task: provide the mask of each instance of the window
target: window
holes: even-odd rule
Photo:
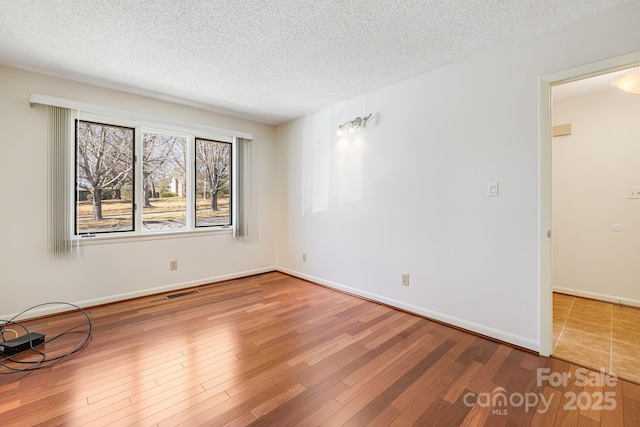
[[[78,121],[76,129],[76,234],[95,233],[113,231],[134,231],[134,206],[133,190],[134,178],[134,129],[82,121]]]
[[[146,230],[183,229],[187,226],[186,191],[187,137],[155,132],[143,132],[142,176],[143,205],[142,209],[143,227]]]
[[[128,127],[115,120],[107,122],[83,120],[76,120],[75,147],[75,234],[87,237],[112,233],[142,233],[184,231],[206,228],[229,227],[232,223],[232,137],[205,138],[193,133],[172,130],[168,125],[167,129],[140,126]]]
[[[231,228],[236,239],[249,238],[249,209],[251,198],[252,135],[248,133],[110,107],[33,93],[28,97],[31,106],[46,106],[48,123],[47,150],[48,176],[47,223],[47,242],[49,255],[67,255],[78,242],[73,237],[126,236],[165,233],[180,233]]]
[[[230,160],[232,144],[202,139],[196,139],[196,167],[196,189],[197,199],[195,208],[196,214],[196,227],[203,227],[230,224],[231,214],[231,189],[230,182],[231,164]]]

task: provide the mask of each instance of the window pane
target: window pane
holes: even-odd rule
[[[76,145],[76,234],[130,231],[134,229],[133,179],[134,175],[134,129],[81,121],[77,124]]]
[[[196,139],[196,227],[219,226],[231,225],[231,220],[231,144],[222,142],[202,139]]]
[[[186,152],[187,138],[185,137],[145,132],[143,136],[143,186],[144,198],[142,216],[144,230],[150,230],[177,229],[186,228]]]

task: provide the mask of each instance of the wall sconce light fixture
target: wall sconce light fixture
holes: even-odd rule
[[[372,114],[370,113],[369,115],[363,118],[361,117],[356,117],[355,119],[348,121],[343,124],[338,126],[337,136],[342,136],[345,130],[350,133],[354,133],[356,129],[358,129],[366,124],[367,120],[371,118]]]

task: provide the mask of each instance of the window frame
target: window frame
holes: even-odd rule
[[[135,195],[135,188],[137,184],[137,164],[136,160],[137,132],[134,127],[116,125],[87,120],[78,119],[74,119],[73,133],[73,153],[72,151],[73,160],[72,164],[74,168],[73,179],[73,228],[71,228],[74,236],[110,234],[115,232],[102,231],[96,232],[79,233],[78,226],[79,226],[78,217],[78,199],[79,193],[78,188],[78,152],[79,128],[80,122],[86,123],[93,125],[108,126],[131,130],[133,142],[131,153],[132,159],[132,190]],[[130,233],[136,230],[136,201],[134,197],[132,201],[131,212],[131,230],[122,231],[119,233]]]
[[[230,144],[229,161],[229,178],[230,182],[229,187],[229,224],[224,226],[220,226],[220,228],[231,228],[235,229],[235,223],[234,219],[236,195],[236,186],[237,180],[235,176],[235,158],[236,160],[235,150],[236,146],[234,137],[234,142],[228,142],[195,136],[193,139],[193,151],[192,149],[193,159],[192,178],[193,192],[192,207],[193,219],[192,226],[194,230],[211,228],[213,226],[197,226],[197,166],[197,148],[196,146],[197,140],[203,140],[218,143],[226,143]]]
[[[236,226],[236,219],[233,213],[237,212],[235,199],[237,180],[235,175],[237,158],[236,153],[237,136],[212,131],[202,130],[202,126],[196,124],[192,127],[187,124],[183,126],[176,125],[164,120],[147,120],[80,111],[76,110],[71,113],[72,129],[70,141],[71,147],[70,151],[72,172],[69,185],[71,209],[70,227],[71,239],[82,244],[114,242],[124,239],[170,238],[209,234],[232,234]],[[133,185],[134,201],[133,230],[77,234],[77,210],[76,195],[77,165],[76,160],[77,129],[75,124],[79,121],[134,129],[134,170]],[[145,230],[143,224],[143,191],[142,186],[143,162],[143,133],[165,134],[187,138],[186,175],[186,224],[184,228],[177,229]],[[229,169],[230,188],[229,225],[221,226],[196,226],[195,209],[196,202],[195,139],[201,139],[230,144],[230,162]]]
[[[135,177],[140,183],[140,187],[135,193],[136,205],[140,207],[140,215],[136,217],[136,227],[144,234],[155,233],[151,230],[145,230],[143,218],[144,210],[144,187],[143,167],[144,153],[144,133],[161,134],[186,138],[186,145],[187,149],[185,166],[186,170],[185,179],[186,183],[194,170],[188,166],[192,163],[192,149],[189,148],[193,144],[194,136],[186,132],[172,131],[146,126],[141,126],[135,130],[140,139],[140,143],[136,147],[136,156],[139,161],[139,174]],[[187,183],[187,192],[185,199],[185,227],[174,230],[155,230],[156,233],[175,232],[186,231],[192,228],[193,222],[191,213],[189,209],[189,203],[193,199]]]

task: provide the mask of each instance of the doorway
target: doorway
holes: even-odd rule
[[[640,201],[628,197],[640,183],[640,169],[634,159],[640,157],[640,126],[636,124],[640,111],[640,95],[632,95],[611,86],[612,80],[631,71],[616,65],[617,71],[603,73],[605,66],[596,71],[597,63],[590,73],[599,75],[580,79],[569,77],[551,82],[551,108],[549,128],[553,131],[548,154],[549,224],[553,224],[553,236],[548,241],[548,295],[552,316],[549,354],[592,369],[613,372],[624,378],[640,383],[640,363],[635,360],[640,351],[640,313],[640,290],[634,278],[640,277],[640,266],[635,267],[640,239]],[[544,337],[544,322],[541,318],[541,337]]]

